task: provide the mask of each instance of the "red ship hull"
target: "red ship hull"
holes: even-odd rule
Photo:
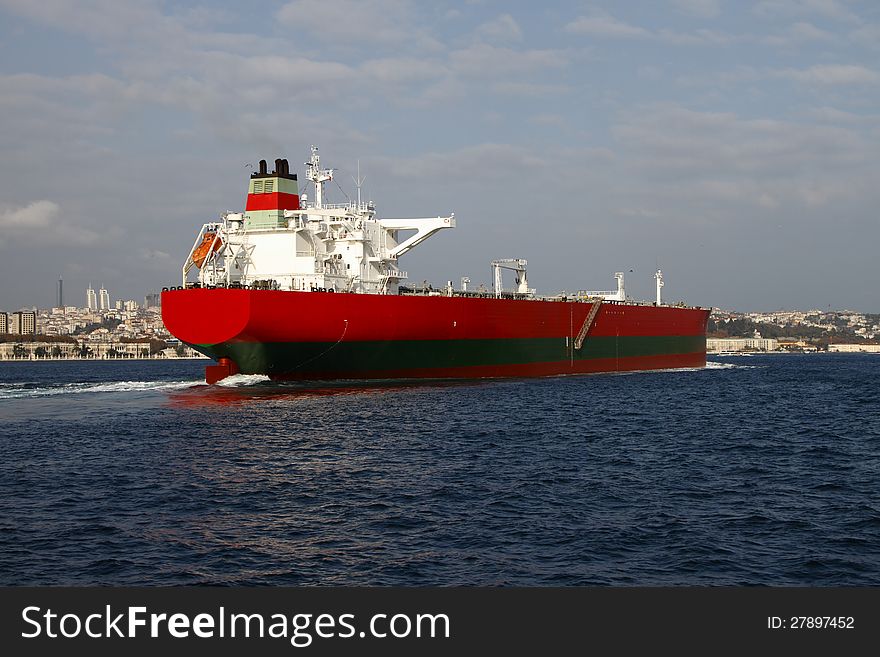
[[[603,303],[580,349],[576,348],[576,338],[592,306],[583,302],[405,295],[381,295],[204,288],[163,291],[162,312],[165,325],[175,337],[222,363],[207,374],[210,381],[231,373],[266,374],[275,379],[341,379],[464,378],[541,376],[704,366],[707,309]]]

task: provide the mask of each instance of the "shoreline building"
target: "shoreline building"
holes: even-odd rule
[[[776,351],[778,348],[778,340],[771,338],[707,338],[706,343],[707,353],[748,351]]]
[[[91,285],[87,288],[87,304],[86,306],[89,311],[93,311],[97,310],[97,297],[95,292]]]
[[[36,311],[18,311],[12,314],[12,319],[9,333],[23,335],[36,335]]]
[[[837,343],[828,344],[828,352],[847,353],[880,353],[880,344],[871,344],[857,343],[853,344]]]

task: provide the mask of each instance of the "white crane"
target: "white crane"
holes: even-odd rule
[[[527,260],[519,258],[509,258],[505,259],[492,260],[491,264],[493,269],[494,287],[495,298],[501,298],[503,290],[502,269],[509,269],[516,273],[517,294],[528,294],[531,292],[528,287],[526,268]]]

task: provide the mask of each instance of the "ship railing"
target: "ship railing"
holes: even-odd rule
[[[357,212],[366,212],[372,209],[368,203],[364,202],[359,203],[353,202],[347,203],[339,203],[335,204],[325,203],[322,204],[322,209],[338,209],[351,210]]]

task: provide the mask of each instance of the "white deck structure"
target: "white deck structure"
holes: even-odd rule
[[[219,222],[204,223],[183,268],[183,285],[187,286],[187,278],[193,268],[198,269],[198,283],[202,286],[245,287],[303,291],[314,290],[395,295],[400,281],[407,278],[407,273],[398,268],[398,258],[417,246],[439,230],[456,226],[454,215],[411,219],[378,219],[374,203],[358,201],[344,204],[324,204],[324,185],[333,178],[333,169],[321,169],[317,148],[313,146],[311,158],[307,164],[307,177],[314,185],[314,201],[310,204],[305,193],[300,196],[301,209],[280,211],[276,225],[264,226],[250,221],[247,213],[225,213]],[[199,268],[197,252],[207,235],[209,239],[214,235],[204,261]],[[415,231],[412,235],[401,236],[401,231]]]

